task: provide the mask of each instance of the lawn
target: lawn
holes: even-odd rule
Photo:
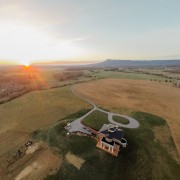
[[[154,115],[141,112],[133,112],[131,117],[138,119],[141,125],[139,129],[125,129],[125,137],[128,142],[128,147],[122,150],[117,158],[95,147],[97,141],[86,137],[82,137],[74,135],[66,136],[66,132],[64,128],[66,120],[62,121],[54,127],[50,127],[48,131],[41,131],[34,137],[37,139],[42,139],[50,144],[50,146],[58,148],[59,152],[63,157],[63,164],[56,175],[47,177],[47,179],[74,179],[72,180],[85,179],[90,180],[109,179],[116,180],[121,178],[131,180],[138,179],[142,180],[147,179],[155,180],[160,179],[167,180],[171,179],[178,180],[180,175],[177,152],[168,127],[166,121],[161,118]],[[65,157],[68,152],[69,152],[85,160],[85,162],[79,170],[67,161]],[[156,132],[159,127],[161,131]],[[162,141],[162,137],[164,137]]]
[[[113,116],[113,120],[116,122],[124,124],[129,124],[129,120],[125,118],[118,116]]]
[[[93,128],[91,129],[99,130],[100,130],[100,129],[103,125],[104,124],[109,124],[108,117],[108,115],[104,113],[97,110],[95,111],[85,118],[82,122],[83,124],[87,126]]]

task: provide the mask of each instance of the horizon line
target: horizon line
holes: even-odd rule
[[[146,61],[144,62],[153,61],[180,61],[180,58],[176,59],[147,59],[149,60],[145,59],[135,59],[137,60],[131,59],[108,59],[104,60],[92,61],[64,61],[66,60],[62,61],[61,60],[57,61],[53,61],[45,62],[47,61],[43,62],[44,61],[40,62],[35,62],[30,64],[31,66],[36,65],[75,65],[94,64],[104,62],[109,60],[118,61],[143,61],[141,62]],[[0,66],[22,66],[22,64],[11,63],[12,61],[8,63],[5,63],[4,60],[2,64],[0,60]]]

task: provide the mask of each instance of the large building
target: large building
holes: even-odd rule
[[[120,148],[126,147],[127,143],[127,141],[123,138],[124,132],[121,128],[115,125],[111,124],[104,124],[100,130],[98,131],[97,138],[98,141],[96,146],[101,149],[115,156],[118,156],[119,152],[122,149]]]

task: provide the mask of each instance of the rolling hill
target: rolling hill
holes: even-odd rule
[[[120,60],[106,59],[108,60],[98,63],[89,65],[89,66],[94,67],[140,67],[157,66],[155,67],[160,66],[180,66],[180,60]]]

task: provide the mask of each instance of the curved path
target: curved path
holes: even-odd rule
[[[84,100],[93,106],[93,109],[81,117],[77,119],[71,123],[71,128],[68,130],[71,132],[79,131],[87,134],[91,134],[91,132],[86,129],[84,129],[84,125],[81,122],[82,120],[96,110],[100,111],[104,113],[108,114],[108,119],[110,123],[117,125],[121,127],[128,128],[138,128],[139,126],[139,122],[136,120],[130,117],[125,115],[121,115],[114,113],[103,110],[99,108],[91,101],[81,96],[75,92],[72,86],[71,85],[71,90],[74,95]],[[113,116],[117,116],[122,117],[128,120],[129,122],[129,124],[124,124],[116,122],[113,120]]]

